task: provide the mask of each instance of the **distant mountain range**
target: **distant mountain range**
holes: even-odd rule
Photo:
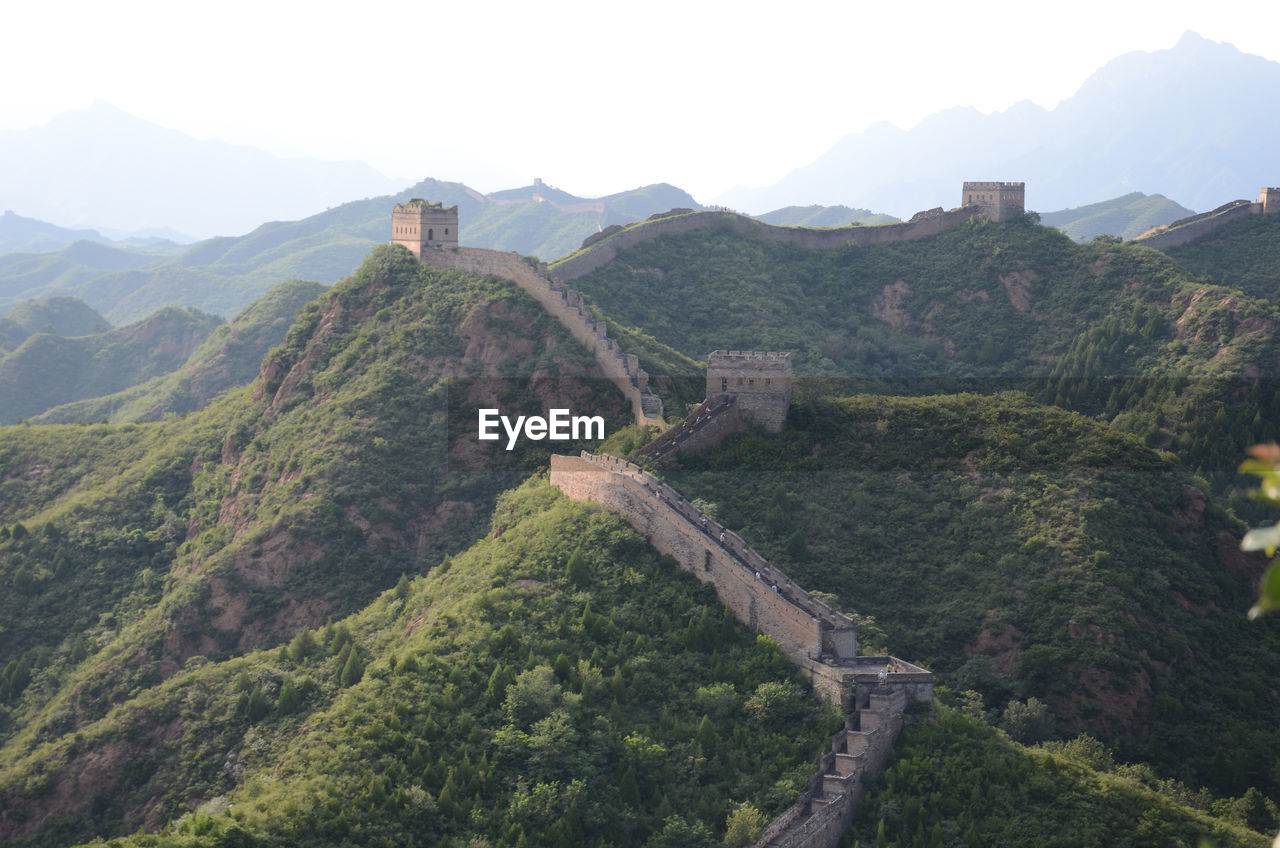
[[[988,116],[968,107],[935,113],[907,131],[883,122],[844,138],[816,161],[794,171],[772,187],[732,189],[716,201],[751,213],[794,204],[857,204],[905,218],[926,207],[957,207],[963,180],[1026,181],[1028,207],[1038,211],[1064,208],[1133,192],[1160,193],[1189,208],[1205,210],[1237,197],[1256,197],[1258,187],[1280,181],[1273,140],[1280,134],[1280,114],[1267,106],[1280,101],[1280,64],[1188,33],[1170,50],[1127,53],[1108,63],[1085,82],[1076,94],[1049,111],[1027,101]]]
[[[296,278],[329,284],[353,272],[374,245],[388,241],[393,204],[417,197],[459,206],[463,244],[553,259],[575,250],[583,240],[609,224],[633,222],[674,207],[701,208],[685,191],[662,183],[600,198],[580,198],[540,184],[487,196],[460,183],[425,180],[395,194],[350,202],[299,220],[265,223],[243,236],[208,239],[188,247],[110,244],[82,239],[53,252],[19,252],[0,255],[0,311],[22,301],[60,295],[77,296],[117,324],[136,321],[169,304],[231,317],[280,282]]]
[[[390,193],[403,187],[404,181],[387,177],[364,163],[282,158],[257,149],[215,141],[202,141],[142,120],[99,101],[88,108],[60,114],[41,127],[0,133],[0,161],[23,163],[21,168],[0,169],[0,198],[15,212],[69,226],[139,230],[166,227],[198,237],[243,234],[264,221],[301,218],[352,199]]]

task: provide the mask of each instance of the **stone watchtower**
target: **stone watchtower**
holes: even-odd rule
[[[791,352],[727,351],[713,351],[708,357],[706,396],[709,400],[721,395],[733,395],[739,415],[762,426],[768,432],[781,432],[787,416],[791,395],[792,365]]]
[[[422,199],[416,198],[402,204],[396,204],[393,213],[392,243],[406,246],[417,260],[421,262],[423,249],[438,249],[458,246],[458,206],[444,208],[441,202],[429,203]]]
[[[1259,203],[1262,208],[1262,214],[1280,214],[1280,188],[1274,187],[1264,187],[1260,190]]]
[[[963,182],[961,206],[978,206],[985,212],[989,220],[999,222],[1014,220],[1025,213],[1025,182]]]

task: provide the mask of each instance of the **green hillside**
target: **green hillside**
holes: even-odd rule
[[[1166,253],[1188,271],[1220,285],[1238,289],[1252,296],[1272,301],[1280,300],[1280,216],[1247,216],[1184,245],[1168,249]]]
[[[82,336],[107,331],[111,326],[102,316],[82,301],[73,297],[56,296],[43,299],[24,301],[14,305],[0,315],[0,354],[18,347],[24,340],[37,333],[43,332],[61,336]]]
[[[117,391],[178,368],[214,331],[221,321],[214,316],[172,307],[161,310],[143,321],[103,332],[71,338],[44,333],[30,336],[17,348],[0,358],[0,423],[14,423],[61,404]]]
[[[326,290],[321,284],[294,279],[277,286],[249,306],[228,324],[218,326],[179,369],[115,393],[62,404],[30,418],[33,423],[69,423],[101,420],[114,422],[152,420],[171,414],[184,414],[200,408],[210,400],[228,389],[250,383],[258,374],[262,359],[271,348],[282,342],[299,309]]]
[[[139,838],[123,844],[208,844],[237,839],[265,845],[400,844],[643,844],[650,834],[681,833],[707,845],[738,803],[775,815],[806,780],[813,751],[822,745],[834,721],[803,693],[796,671],[771,642],[753,637],[717,604],[713,592],[659,557],[615,515],[567,501],[542,481],[500,499],[491,537],[414,580],[404,579],[358,614],[317,631],[303,630],[286,647],[220,663],[198,662],[79,731],[78,743],[62,740],[9,767],[1,792],[21,779],[52,786],[75,767],[79,749],[105,750],[137,736],[161,740],[107,785],[93,787],[112,798],[111,814],[76,815],[59,823],[60,839],[127,832],[148,818],[178,825],[166,838]],[[27,844],[54,844],[48,830]],[[9,797],[19,810],[37,802]]]
[[[548,452],[600,446],[527,441],[512,451],[475,439],[477,407],[527,414],[554,406],[603,413],[616,450],[637,440],[627,404],[586,351],[514,284],[416,265],[401,247],[374,248],[357,272],[306,304],[252,381],[184,415],[143,423],[0,427],[0,842],[41,847],[120,838],[120,845],[367,844],[656,846],[742,844],[804,788],[838,721],[809,695],[771,642],[750,637],[699,583],[674,569],[611,512],[565,500],[544,481]],[[936,671],[945,708],[936,724],[908,728],[893,765],[874,782],[855,838],[866,844],[1186,844],[1259,845],[1275,820],[1280,619],[1246,620],[1263,561],[1240,553],[1236,501],[1218,500],[1244,444],[1274,432],[1275,303],[1196,276],[1159,252],[1106,239],[1082,245],[1029,219],[1004,225],[974,224],[914,242],[818,252],[711,230],[652,240],[577,282],[675,407],[698,394],[701,358],[714,348],[795,349],[799,378],[787,429],[775,436],[750,431],[657,470],[806,587],[857,616],[863,653],[886,650]],[[206,242],[189,260],[212,264],[287,248],[263,230],[258,245]],[[277,330],[283,304],[265,302],[236,320]],[[231,327],[190,362],[206,368],[234,346]]]
[[[1076,241],[1088,241],[1100,235],[1110,236],[1130,240],[1154,227],[1164,225],[1196,213],[1161,195],[1146,195],[1140,192],[1133,192],[1116,198],[1076,208],[1040,213],[1043,225],[1057,228]]]
[[[634,221],[671,208],[673,199],[696,206],[686,193],[667,185],[649,186],[600,199],[604,211],[575,212],[531,200],[501,204],[459,183],[427,179],[396,195],[353,201],[299,221],[266,223],[244,236],[211,238],[169,258],[81,242],[54,253],[0,254],[0,309],[19,300],[67,293],[82,298],[116,323],[134,321],[166,305],[190,307],[225,316],[234,315],[279,282],[296,278],[332,283],[355,271],[371,248],[390,239],[390,213],[395,204],[417,196],[459,207],[463,244],[552,258],[571,252],[586,238],[607,224]],[[573,203],[589,201],[566,195]]]
[[[1217,799],[1172,780],[1158,778],[1146,766],[1118,764],[1091,736],[1024,750],[973,719],[948,710],[937,723],[908,729],[896,748],[893,759],[869,794],[867,804],[852,830],[855,846],[995,845],[1059,846],[1102,845],[1129,848],[1144,846],[1269,846],[1277,824],[1274,807],[1255,793],[1233,800]]]
[[[739,437],[703,457],[684,456],[665,475],[683,494],[716,503],[720,518],[802,584],[833,592],[859,613],[873,616],[896,652],[934,670],[953,690],[978,690],[996,720],[1014,702],[1034,697],[1048,704],[1056,733],[1087,731],[1115,745],[1122,758],[1156,764],[1164,774],[1232,796],[1254,785],[1276,794],[1272,764],[1280,758],[1280,742],[1270,730],[1278,704],[1271,683],[1280,673],[1280,620],[1247,621],[1263,560],[1237,550],[1243,529],[1204,496],[1204,485],[1131,437],[1083,417],[1012,394],[800,400],[783,435]]]

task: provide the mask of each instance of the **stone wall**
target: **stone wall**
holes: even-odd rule
[[[861,706],[846,719],[846,728],[832,738],[830,752],[821,758],[817,774],[811,780],[810,788],[797,802],[769,825],[754,844],[752,848],[837,848],[854,819],[866,794],[866,777],[879,772],[887,761],[903,726],[906,698],[900,691],[870,694],[866,706]]]
[[[736,534],[709,518],[703,530],[702,514],[669,487],[631,463],[606,455],[594,456],[585,452],[580,457],[551,456],[551,482],[572,499],[595,501],[620,514],[659,551],[673,557],[681,568],[714,586],[719,597],[749,628],[777,639],[794,662],[802,667],[814,661],[856,658],[856,632],[852,621],[811,596],[744,543]],[[851,691],[854,673],[833,668],[828,677],[846,681]]]
[[[621,390],[631,403],[638,424],[665,428],[661,400],[649,390],[649,375],[640,367],[638,357],[623,352],[617,342],[607,336],[605,322],[596,320],[579,295],[550,280],[543,265],[535,268],[531,262],[516,254],[476,248],[458,248],[444,251],[422,251],[422,261],[430,265],[508,279],[535,298],[543,308],[563,324],[573,337],[591,351],[605,375]]]
[[[612,261],[621,253],[641,243],[661,236],[721,227],[765,241],[777,241],[812,249],[833,250],[849,244],[866,245],[904,241],[940,233],[973,219],[987,217],[981,208],[960,208],[920,220],[889,225],[824,229],[774,226],[736,213],[721,211],[696,212],[660,218],[624,228],[603,238],[597,236],[590,250],[581,250],[553,264],[550,269],[555,279],[567,282],[592,272]]]
[[[866,792],[866,777],[882,769],[902,728],[907,703],[917,700],[932,705],[932,674],[894,657],[857,657],[854,622],[809,595],[718,523],[706,519],[674,490],[632,464],[611,456],[582,453],[579,457],[551,456],[551,482],[574,500],[593,500],[622,515],[657,550],[673,557],[682,568],[714,586],[720,599],[749,627],[777,639],[794,662],[807,673],[816,693],[847,711],[845,729],[833,737],[829,752],[821,756],[807,792],[764,831],[754,848],[836,848],[853,819]],[[879,673],[888,663],[902,670],[882,678]]]
[[[1253,214],[1261,214],[1263,210],[1263,203],[1251,203],[1245,200],[1236,200],[1208,212],[1184,218],[1162,227],[1154,228],[1137,237],[1134,242],[1160,250],[1176,247],[1201,237],[1228,223]]]

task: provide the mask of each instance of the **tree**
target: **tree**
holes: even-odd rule
[[[1248,613],[1251,618],[1280,608],[1280,559],[1275,558],[1276,551],[1280,546],[1280,521],[1270,527],[1255,529],[1248,532],[1242,541],[1241,548],[1246,551],[1264,550],[1273,559],[1264,574],[1258,600]],[[1269,504],[1280,506],[1280,446],[1273,444],[1257,445],[1247,449],[1251,457],[1240,466],[1241,473],[1258,475],[1261,479],[1261,486],[1254,496]]]
[[[761,811],[748,802],[744,802],[733,810],[728,816],[724,844],[730,848],[738,848],[754,843],[767,824],[767,820]]]
[[[566,578],[571,585],[580,588],[588,584],[591,578],[591,571],[590,566],[581,548],[577,548],[571,555],[566,566]]]

